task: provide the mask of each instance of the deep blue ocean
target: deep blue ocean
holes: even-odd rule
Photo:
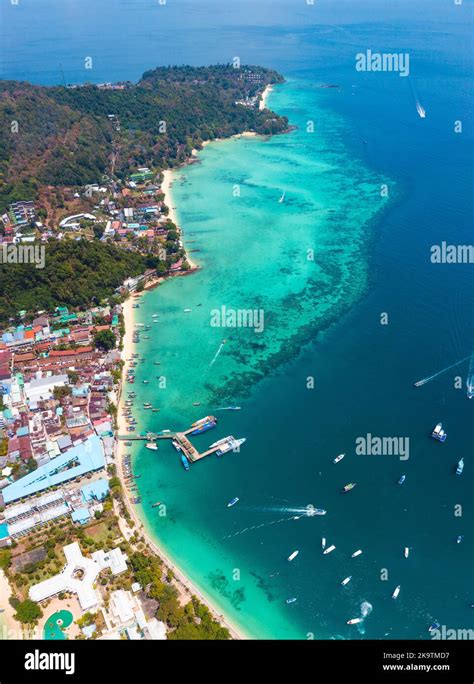
[[[473,403],[465,397],[469,360],[416,389],[412,384],[474,353],[472,264],[433,264],[429,258],[432,245],[473,243],[472,1],[458,6],[445,0],[333,2],[214,2],[94,0],[20,0],[20,6],[2,5],[1,77],[45,84],[134,80],[156,65],[226,63],[237,55],[242,62],[276,68],[288,79],[289,91],[271,94],[270,106],[296,120],[308,115],[308,92],[317,88],[318,117],[323,121],[325,150],[314,163],[328,160],[332,144],[325,121],[338,120],[337,143],[360,170],[387,180],[389,199],[383,212],[365,227],[364,260],[368,276],[359,296],[326,327],[321,320],[318,331],[253,381],[242,401],[246,409],[226,418],[231,430],[248,438],[240,463],[218,470],[212,460],[201,463],[200,480],[190,480],[193,474],[159,472],[160,483],[189,510],[199,510],[192,522],[178,515],[163,532],[166,548],[211,598],[254,635],[303,638],[309,633],[321,638],[429,638],[428,627],[435,619],[449,628],[468,628],[472,626],[473,581]],[[242,534],[229,551],[245,571],[250,588],[236,595],[219,560],[226,528],[216,507],[216,491],[225,502],[236,493],[245,505],[232,509],[237,517],[228,533],[285,516],[285,510],[314,503],[329,510],[326,517],[262,528],[261,534]],[[409,77],[393,73],[364,73],[355,71],[355,54],[366,51],[410,54]],[[409,437],[410,457],[355,455],[355,439],[365,435]],[[188,306],[172,281],[153,292],[145,306],[146,314]],[[200,198],[177,187],[174,197],[185,233],[194,220],[185,203],[196,207]],[[199,567],[197,546],[188,552],[181,542],[193,535],[208,542],[209,554]],[[348,164],[346,186],[341,168],[338,194],[352,193],[354,202],[359,201]],[[449,439],[442,446],[428,437],[438,420],[445,426]],[[212,175],[220,162],[205,151],[199,173]],[[321,535],[338,546],[333,555],[322,558]],[[360,615],[363,603],[367,618],[356,628],[345,625],[347,619]],[[352,493],[340,495],[342,485],[355,480],[359,485]],[[149,355],[160,350],[160,339],[139,350]],[[317,388],[309,394],[304,381],[313,373]],[[461,455],[466,462],[462,477],[453,474]],[[297,548],[301,556],[288,566],[286,555]],[[357,547],[365,551],[355,565],[350,555]],[[331,460],[341,451],[347,457],[335,467]],[[426,109],[426,119],[417,115],[417,101]],[[400,597],[394,602],[390,593],[400,583]],[[340,581],[349,574],[354,579],[342,590]],[[143,454],[136,454],[137,467],[145,469]],[[93,69],[84,69],[85,58],[92,57]],[[396,484],[402,472],[408,476],[404,486]],[[284,602],[289,595],[299,599],[289,607]],[[147,502],[162,497],[146,491]],[[403,547],[410,546],[410,558],[403,558]],[[327,83],[340,86],[336,89],[319,89]],[[194,280],[186,279],[186,297]]]

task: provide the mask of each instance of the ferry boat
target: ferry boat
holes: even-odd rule
[[[210,421],[206,423],[201,424],[192,430],[191,435],[198,435],[203,433],[215,427],[216,426],[216,422],[212,421]]]
[[[457,475],[461,475],[463,471],[464,467],[464,462],[463,458],[461,458],[457,465],[456,472]]]
[[[447,435],[443,429],[442,428],[442,424],[441,422],[436,425],[431,434],[431,437],[441,442],[445,442]]]
[[[349,576],[345,578],[341,583],[342,586],[346,586],[349,583],[352,578],[352,576]]]
[[[188,461],[185,455],[183,454],[181,454],[181,461],[183,466],[186,471],[188,471],[190,466]]]
[[[396,599],[398,596],[399,595],[401,586],[399,585],[398,584],[394,591],[392,595],[392,599]]]
[[[158,446],[156,443],[152,442],[148,442],[145,446],[147,447],[145,448],[156,451],[158,450]]]
[[[340,462],[345,456],[345,453],[341,453],[343,454],[340,454],[334,458],[333,463],[336,464]]]
[[[404,550],[404,554],[405,558],[408,558],[409,556],[409,547],[405,547]]]
[[[363,553],[362,550],[358,549],[360,550],[355,551],[351,556],[353,558],[358,556],[362,554]]]
[[[297,550],[290,554],[290,555],[287,560],[290,561],[294,560],[294,558],[296,558],[299,553],[299,550]]]
[[[218,440],[210,445],[209,448],[210,449],[219,445],[223,444],[228,441],[229,438],[230,440],[230,437],[226,437]]]
[[[406,475],[403,474],[400,478],[398,482],[399,486],[400,485],[404,483],[406,479]]]
[[[349,620],[348,620],[346,624],[351,625],[361,623],[363,620],[363,618],[354,618]]]
[[[350,483],[346,485],[345,485],[343,489],[343,492],[347,492],[352,490],[356,485],[356,483]]]
[[[227,507],[231,507],[233,506],[239,501],[239,497],[234,497],[227,505]]]
[[[246,441],[246,438],[235,439],[234,437],[230,436],[222,446],[215,452],[218,457],[230,451],[239,451],[239,447]]]
[[[217,418],[214,416],[207,416],[205,417],[200,419],[191,424],[191,427],[197,427],[204,423],[213,422],[217,423]]]
[[[337,548],[336,547],[335,545],[334,545],[332,545],[323,551],[324,556],[325,555],[330,553]]]
[[[286,603],[289,604],[291,604],[297,601],[297,598],[293,597],[291,598],[286,599]]]

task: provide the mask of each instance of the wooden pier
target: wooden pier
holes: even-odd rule
[[[202,459],[218,450],[221,445],[218,445],[200,453],[186,436],[194,431],[196,427],[191,427],[183,432],[168,432],[163,434],[147,433],[147,436],[134,434],[128,435],[118,435],[117,438],[122,441],[142,441],[153,442],[159,439],[171,439],[177,442],[180,447],[181,453],[192,463]]]

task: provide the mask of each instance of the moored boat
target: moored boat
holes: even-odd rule
[[[147,449],[156,451],[158,450],[158,446],[156,443],[152,442],[147,442],[147,444],[145,445]]]
[[[217,422],[217,418],[214,416],[205,416],[205,417],[198,420],[191,424],[191,427],[195,428],[205,423],[212,422],[218,423]]]
[[[323,551],[324,556],[325,555],[330,553],[336,549],[336,547],[335,545],[331,545]]]
[[[436,425],[431,434],[431,437],[441,442],[445,442],[446,438],[447,438],[447,434],[442,428],[442,424],[441,422]]]
[[[190,466],[188,460],[184,454],[181,454],[181,461],[183,466],[186,471],[188,471]]]
[[[203,433],[215,427],[217,422],[213,421],[208,421],[210,422],[203,423],[196,427],[192,430],[191,435],[198,435]]]

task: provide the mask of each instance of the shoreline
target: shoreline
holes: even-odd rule
[[[0,615],[0,643],[4,638],[8,641],[10,632],[14,632],[14,639],[23,639],[25,638],[21,623],[20,623],[14,618],[15,610],[9,603],[9,599],[13,594],[12,588],[8,579],[4,571],[0,568],[0,605],[3,611]],[[7,636],[3,636],[6,630]]]
[[[176,209],[173,205],[173,202],[171,184],[173,181],[173,175],[174,171],[172,169],[163,170],[163,181],[161,185],[161,189],[164,195],[164,202],[169,210],[168,216],[177,227],[182,238],[183,237],[182,230],[179,224]],[[190,267],[190,271],[194,271],[199,269],[199,267],[190,257],[188,252],[185,248],[185,258]]]
[[[262,94],[262,98],[259,104],[259,109],[261,110],[265,109],[267,105],[266,105],[268,97],[272,91],[273,90],[273,86],[274,85],[270,84],[265,87],[265,88]]]
[[[220,624],[228,629],[233,640],[245,640],[251,638],[230,622],[228,618],[217,610],[212,603],[183,572],[176,563],[171,560],[167,554],[160,546],[155,534],[149,531],[146,526],[146,517],[144,522],[130,501],[123,468],[123,459],[125,451],[124,441],[117,440],[116,452],[117,458],[117,475],[121,482],[124,502],[136,527],[145,540],[147,546],[163,563],[167,568],[171,569],[175,577],[178,591],[182,594],[183,589],[190,599],[193,594],[208,608],[212,615]],[[139,297],[130,297],[122,304],[122,311],[124,319],[125,333],[123,340],[122,360],[125,362],[122,371],[121,387],[119,393],[117,424],[117,434],[126,434],[126,422],[121,413],[123,401],[123,392],[125,388],[125,379],[133,349],[133,344],[132,340],[135,320],[133,303],[141,298],[141,293]]]

